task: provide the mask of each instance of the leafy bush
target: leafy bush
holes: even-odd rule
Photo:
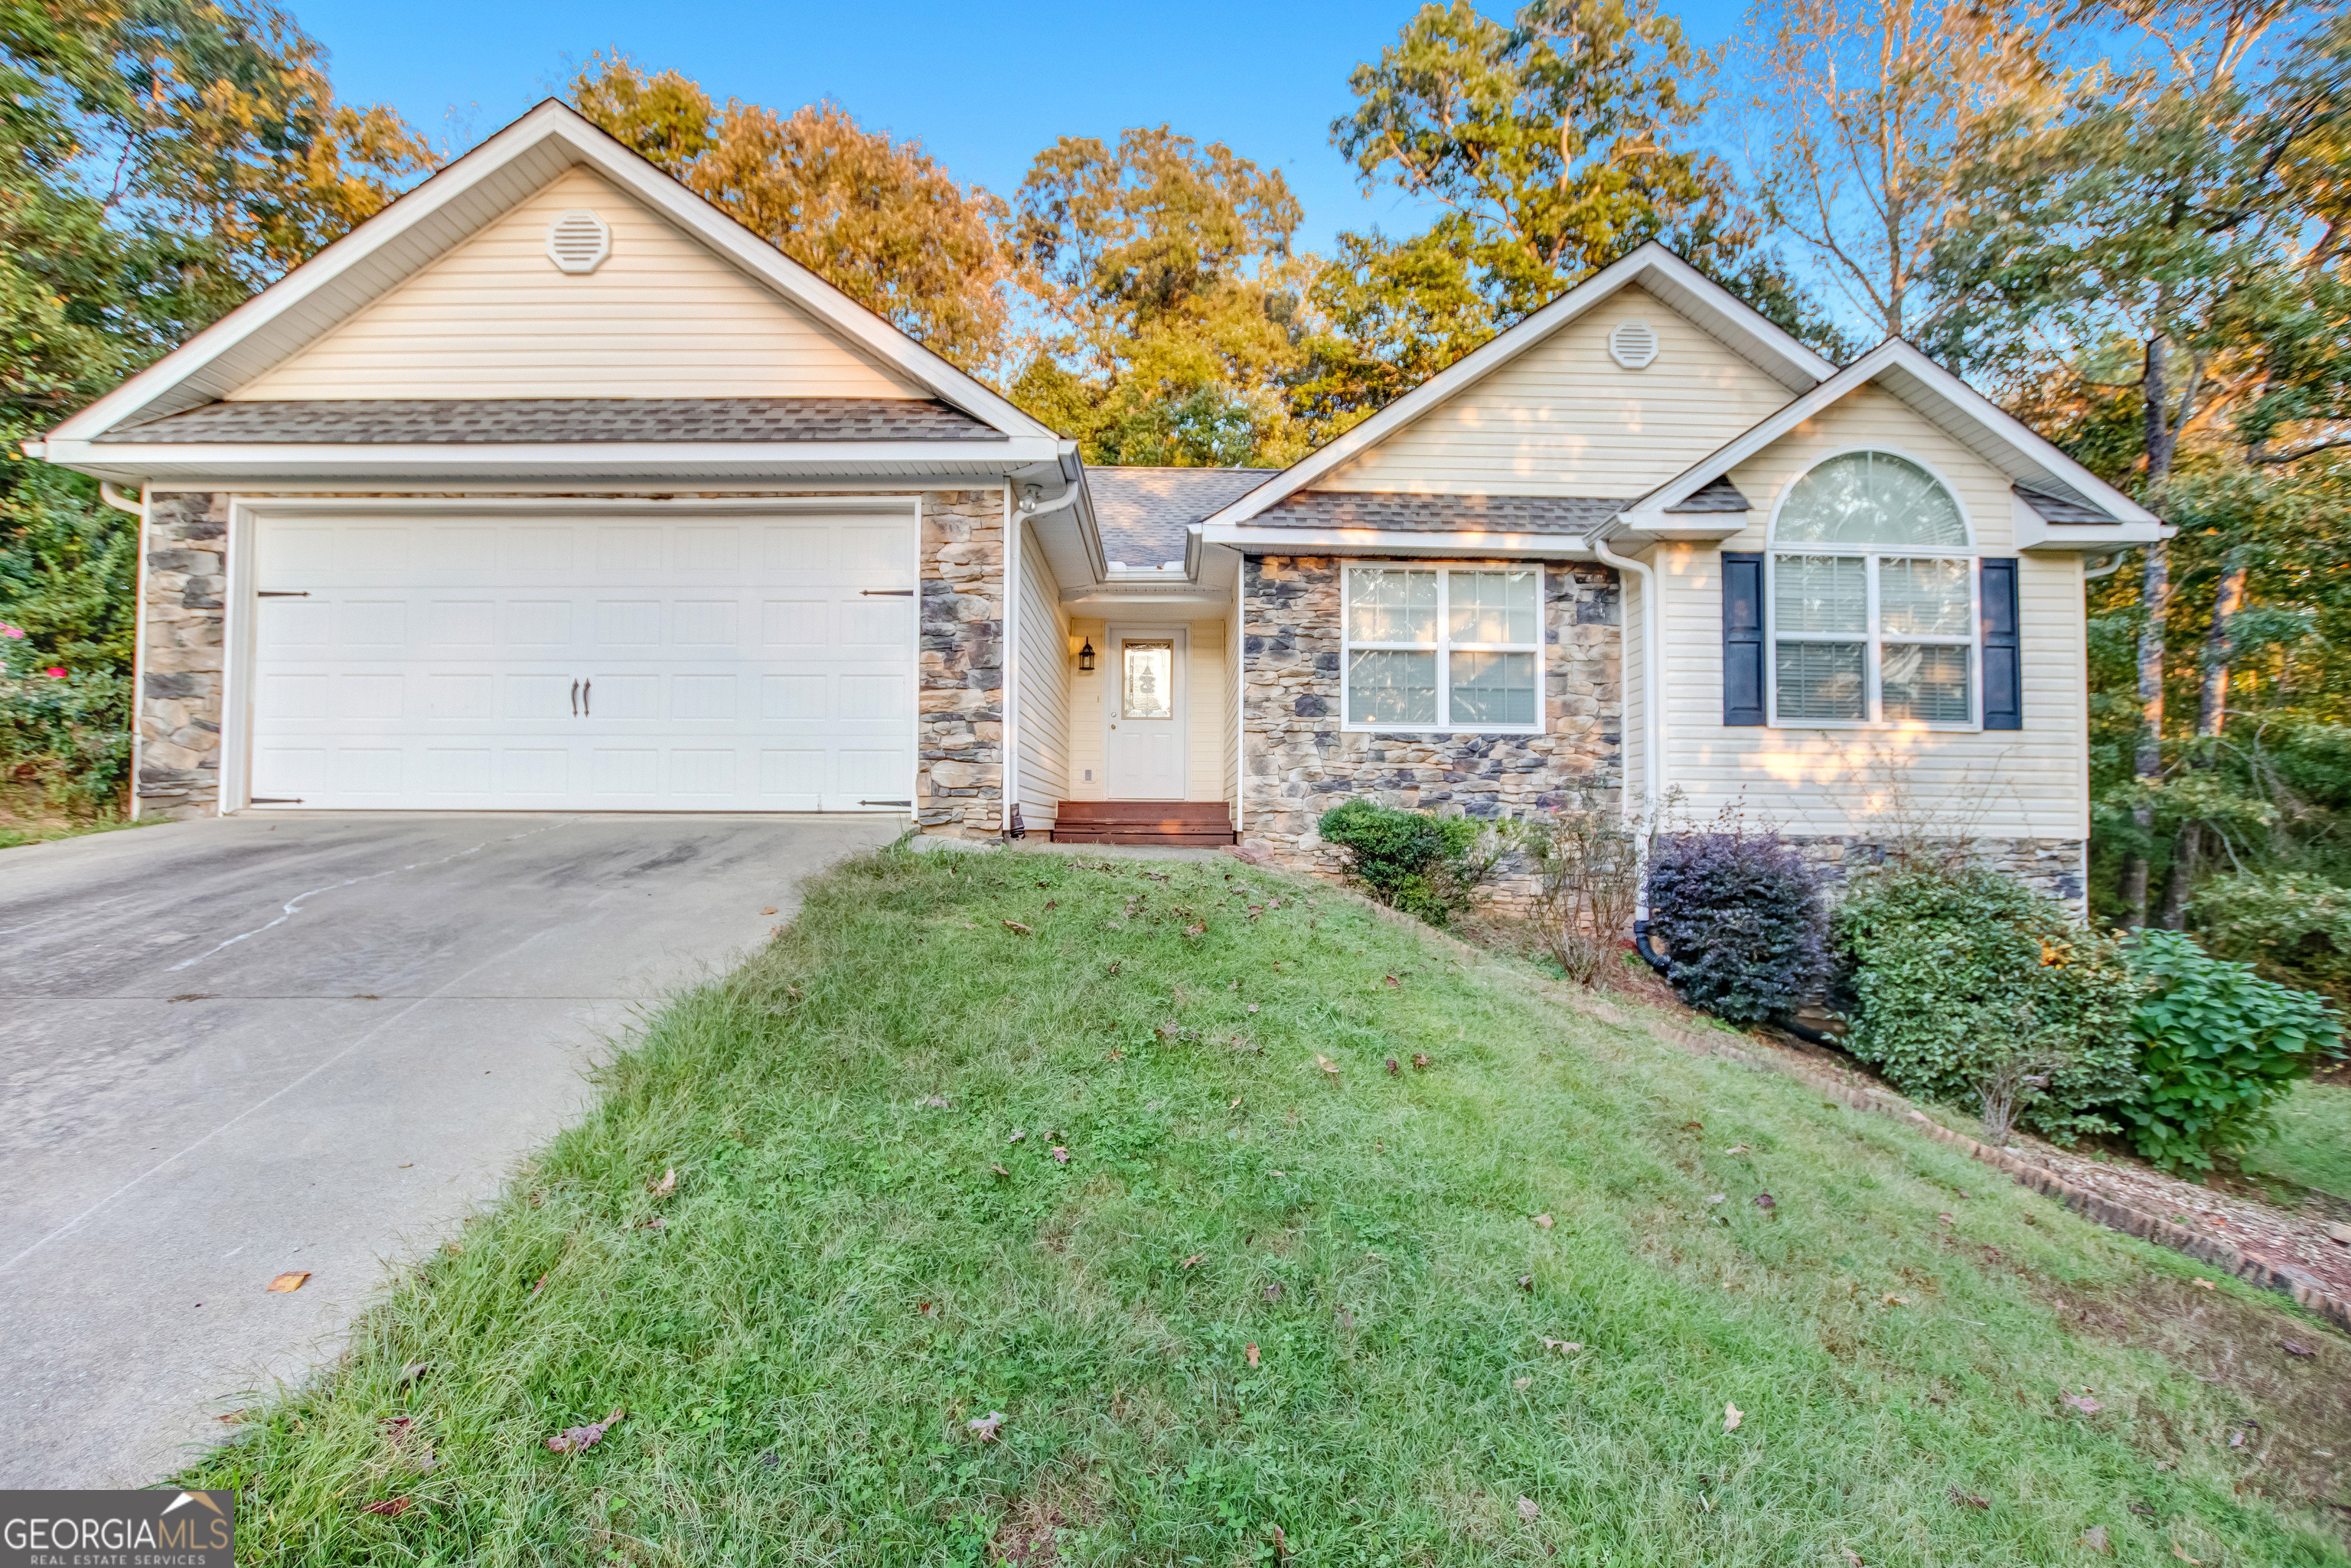
[[[5,531],[0,538],[0,781],[37,786],[51,804],[85,815],[103,812],[118,800],[128,778],[131,752],[131,644],[135,622],[136,520],[88,497],[89,481],[35,465],[5,500]]]
[[[1989,1131],[2003,1135],[2011,1118],[2056,1138],[2120,1129],[2116,1115],[2141,1090],[2134,1044],[2126,1026],[2139,990],[2115,942],[2083,929],[2063,906],[2001,873],[1980,866],[1914,857],[1858,878],[1835,912],[1834,925],[1841,1004],[1855,1022],[1847,1046],[1907,1094],[1981,1105]]]
[[[1774,832],[1735,830],[1661,834],[1652,847],[1647,888],[1652,934],[1667,944],[1667,977],[1687,1004],[1735,1022],[1760,1021],[1796,1011],[1814,994],[1825,974],[1824,927],[1818,875]]]
[[[1318,831],[1323,840],[1348,851],[1347,875],[1381,902],[1440,926],[1469,904],[1476,886],[1489,875],[1501,856],[1493,830],[1482,821],[1461,816],[1444,817],[1385,806],[1367,797],[1357,797],[1322,815]]]
[[[2190,907],[2190,917],[2210,952],[2220,958],[2251,963],[2265,978],[2329,993],[2339,1005],[2351,1001],[2351,890],[2310,873],[2288,872],[2267,874],[2233,874],[2212,877],[2200,886]]]
[[[2127,961],[2147,988],[2128,1022],[2138,1043],[2147,1088],[2138,1101],[2124,1107],[2133,1145],[2142,1155],[2166,1166],[2206,1168],[2215,1152],[2240,1149],[2270,1131],[2272,1108],[2341,1043],[2337,1019],[2323,998],[2261,977],[2251,966],[2210,956],[2192,938],[2172,932],[2144,931],[2126,944]]]

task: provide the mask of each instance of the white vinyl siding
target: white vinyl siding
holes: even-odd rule
[[[1222,768],[1225,752],[1228,706],[1225,694],[1230,685],[1225,622],[1191,622],[1189,629],[1186,788],[1183,799],[1193,801],[1225,800],[1228,792]]]
[[[296,354],[229,393],[231,400],[799,396],[924,397],[929,394],[872,363],[794,307],[585,169],[574,168]],[[576,207],[592,210],[612,227],[611,256],[591,274],[566,275],[547,256],[547,227],[558,214]]]
[[[1103,620],[1071,617],[1067,623],[1070,670],[1070,730],[1066,800],[1098,800],[1109,799],[1104,774],[1105,716],[1102,706],[1113,677],[1106,623]],[[1090,674],[1076,671],[1078,649],[1090,641],[1097,654],[1095,669]]]
[[[1237,676],[1240,653],[1238,643],[1240,619],[1238,614],[1228,624],[1224,643],[1228,663],[1222,680],[1220,765],[1223,796],[1232,811],[1236,828],[1241,825],[1239,682]]]
[[[1315,490],[1635,497],[1789,402],[1790,391],[1643,290],[1629,286],[1474,385],[1465,389],[1314,484]],[[1608,353],[1607,336],[1618,323],[1646,320],[1659,335],[1659,355],[1643,371],[1623,370]]]
[[[1729,804],[1774,815],[1794,834],[1881,831],[1896,820],[1989,837],[2080,838],[2087,834],[2084,694],[2085,639],[2080,562],[2074,557],[2018,557],[2024,727],[2015,731],[1949,731],[1911,727],[1861,730],[1723,727],[1721,562],[1714,546],[1663,545],[1649,558],[1662,582],[1670,784],[1683,794],[1683,816],[1700,821]],[[1720,545],[1726,550],[1767,550],[1766,522],[1782,487],[1832,453],[1864,447],[1910,454],[1932,466],[1953,488],[1981,556],[2013,556],[2013,503],[2007,477],[1886,392],[1863,387],[1732,472],[1732,480],[1756,505],[1745,531]]]
[[[1068,650],[1067,622],[1059,604],[1058,586],[1035,536],[1023,527],[1019,570],[1018,733],[1018,795],[1025,827],[1033,833],[1049,831],[1056,818],[1069,776],[1070,707],[1072,657]]]

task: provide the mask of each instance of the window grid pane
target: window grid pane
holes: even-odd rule
[[[1886,720],[1950,724],[1966,724],[1972,716],[1970,649],[1961,645],[1886,643],[1881,649],[1881,705]]]
[[[1775,538],[1787,543],[1965,547],[1966,527],[1953,498],[1924,468],[1906,459],[1885,453],[1851,453],[1823,462],[1797,480],[1781,510]]]
[[[1868,581],[1866,558],[1849,556],[1782,555],[1775,561],[1774,618],[1776,632],[1784,634],[1862,634],[1867,632]]]
[[[1780,642],[1775,648],[1778,718],[1784,722],[1813,720],[1858,722],[1866,719],[1865,666],[1866,643]]]
[[[1457,643],[1531,644],[1537,642],[1538,575],[1531,571],[1453,571],[1448,580],[1448,640]]]
[[[1350,606],[1348,635],[1354,642],[1433,643],[1437,639],[1438,589],[1437,571],[1355,568],[1350,571]]]
[[[1535,723],[1538,706],[1536,655],[1530,653],[1453,653],[1449,662],[1451,714],[1454,726],[1526,726]]]
[[[1437,655],[1433,653],[1356,649],[1350,656],[1346,675],[1346,718],[1349,723],[1429,728],[1437,725]]]
[[[1972,601],[1968,561],[1959,559],[1886,558],[1880,561],[1879,595],[1881,630],[1886,633],[1933,636],[1967,636],[1971,632]]]

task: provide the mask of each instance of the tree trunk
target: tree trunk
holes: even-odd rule
[[[2170,593],[2168,546],[2158,538],[2146,545],[2142,593],[2143,621],[2137,646],[2137,687],[2141,721],[2133,759],[2137,779],[2150,782],[2160,775],[2164,707],[2165,638]],[[2147,340],[2142,383],[2147,464],[2147,497],[2154,506],[2171,463],[2173,442],[2167,396],[2168,343],[2159,333]],[[2125,925],[2135,927],[2146,925],[2148,869],[2143,853],[2134,853],[2124,862],[2121,882]],[[2134,821],[2143,835],[2152,833],[2153,808],[2142,805],[2134,810]]]
[[[2224,559],[2202,660],[2202,675],[2197,733],[2203,739],[2217,739],[2223,732],[2231,671],[2231,620],[2242,607],[2249,570],[2243,549],[2231,550]]]
[[[2173,855],[2166,882],[2159,919],[2165,930],[2179,931],[2184,928],[2185,907],[2200,868],[2203,829],[2200,824],[2192,821],[2183,825],[2176,835]]]

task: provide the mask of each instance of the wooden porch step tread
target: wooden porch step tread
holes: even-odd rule
[[[1188,831],[1161,831],[1112,827],[1104,828],[1090,826],[1056,827],[1050,841],[1056,843],[1093,843],[1127,846],[1216,847],[1235,843],[1237,838],[1231,830]]]
[[[1091,801],[1064,800],[1059,808],[1058,820],[1062,822],[1181,821],[1229,827],[1229,807],[1224,802],[1129,800]]]

